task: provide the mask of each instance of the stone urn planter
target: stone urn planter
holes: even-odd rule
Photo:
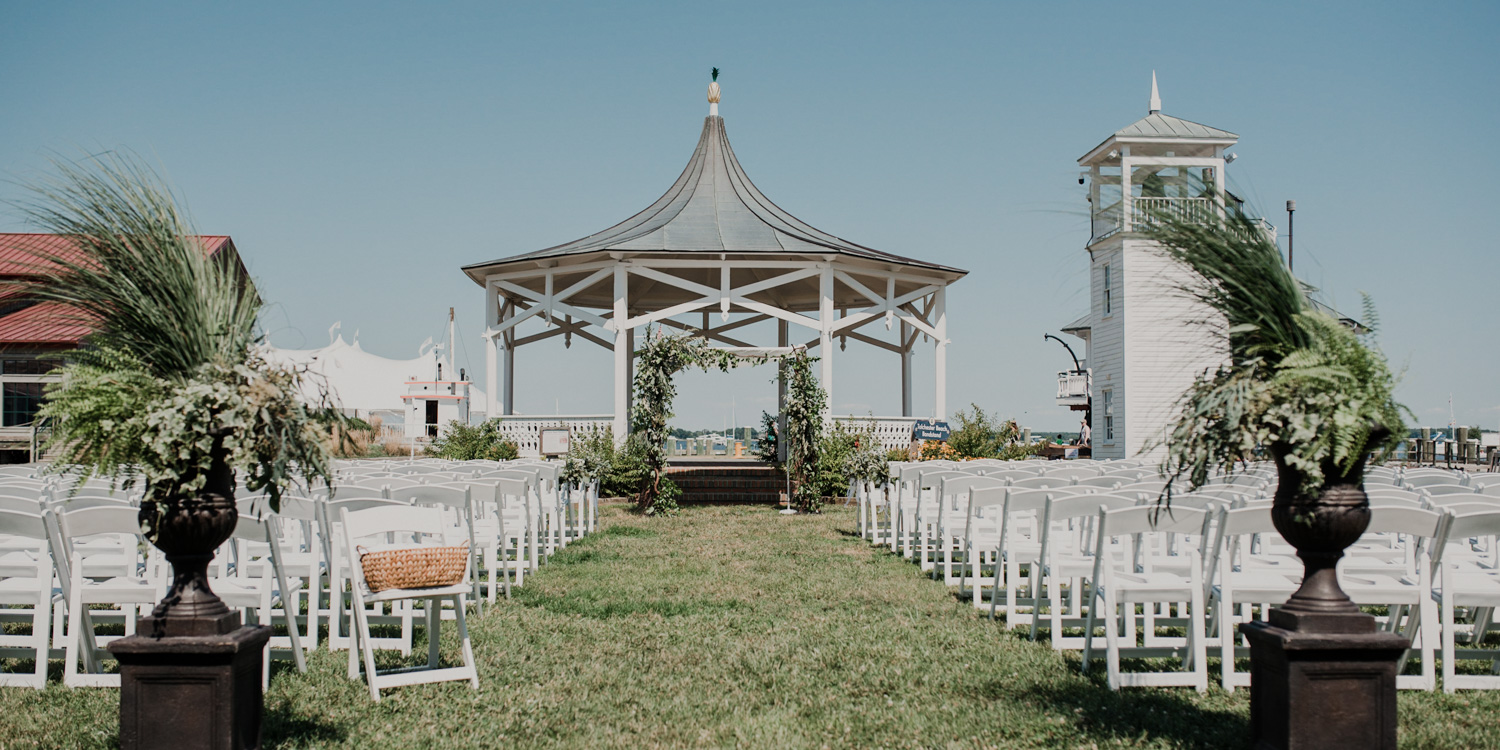
[[[121,748],[259,748],[263,700],[261,685],[263,651],[272,631],[266,626],[243,627],[239,612],[228,607],[210,588],[206,570],[218,547],[232,535],[239,516],[234,499],[234,478],[222,445],[223,434],[216,436],[207,483],[199,493],[166,501],[144,500],[138,518],[155,546],[162,550],[173,569],[171,587],[150,615],[139,618],[136,635],[113,641],[108,647],[119,662],[121,675],[120,742]]]
[[[1281,607],[1272,609],[1266,621],[1249,622],[1239,627],[1251,643],[1251,739],[1254,748],[1396,747],[1396,666],[1410,641],[1394,633],[1377,632],[1375,617],[1361,612],[1339,585],[1336,565],[1348,547],[1359,539],[1371,521],[1371,511],[1363,486],[1363,461],[1348,475],[1329,462],[1322,467],[1328,481],[1313,494],[1303,492],[1303,475],[1285,461],[1288,451],[1272,447],[1278,471],[1278,485],[1271,512],[1274,525],[1305,563],[1302,585]],[[1379,431],[1372,436],[1377,445],[1386,436]]]
[[[226,634],[240,627],[242,618],[211,591],[206,571],[218,547],[232,535],[239,517],[234,498],[234,478],[222,448],[222,436],[218,436],[206,485],[199,493],[167,501],[143,500],[138,518],[149,539],[163,552],[173,571],[171,587],[149,617],[142,618],[140,631],[157,638],[169,636],[201,636]]]

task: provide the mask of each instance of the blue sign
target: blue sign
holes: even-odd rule
[[[950,429],[947,421],[933,420],[917,420],[913,427],[913,441],[933,441],[946,442],[950,434]]]

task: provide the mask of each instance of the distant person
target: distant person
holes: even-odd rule
[[[1081,422],[1080,437],[1080,445],[1091,446],[1091,429],[1087,419],[1086,419]]]

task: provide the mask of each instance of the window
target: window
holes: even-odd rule
[[[44,387],[42,383],[5,383],[0,390],[0,425],[7,427],[25,426],[31,423],[40,406]]]
[[[8,359],[3,360],[0,364],[0,372],[6,375],[43,375],[62,365],[62,361],[51,359]]]
[[[1111,266],[1107,261],[1103,267],[1103,313],[1107,315],[1112,312],[1112,277]]]
[[[1101,393],[1103,398],[1104,442],[1113,442],[1114,438],[1113,401],[1113,394],[1111,390],[1106,390]]]

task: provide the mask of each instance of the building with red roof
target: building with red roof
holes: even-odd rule
[[[94,327],[78,312],[58,303],[29,299],[19,290],[20,283],[47,269],[49,257],[74,258],[80,252],[68,238],[59,235],[31,233],[0,233],[0,464],[33,460],[34,442],[34,417],[40,406],[45,385],[58,377],[49,373],[60,364],[62,353],[77,348]],[[243,279],[249,276],[230,236],[197,236],[207,256],[236,264]]]

